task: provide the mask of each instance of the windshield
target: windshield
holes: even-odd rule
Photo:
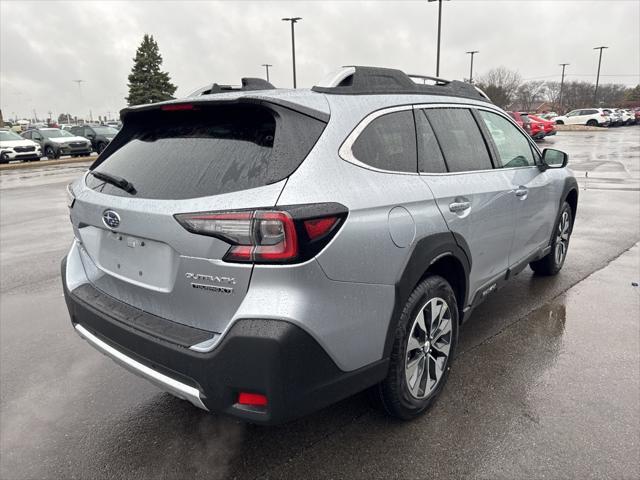
[[[0,141],[7,141],[24,140],[21,136],[12,131],[0,131]]]
[[[39,131],[44,137],[49,138],[67,137],[71,137],[75,136],[66,131],[57,129],[50,129],[46,130],[41,130]]]
[[[93,127],[93,129],[97,134],[101,135],[110,136],[115,135],[119,132],[117,130],[111,127],[105,126],[101,126],[99,127]]]

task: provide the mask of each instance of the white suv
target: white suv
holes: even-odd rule
[[[571,125],[606,126],[608,126],[610,122],[610,118],[602,108],[592,108],[590,109],[581,109],[572,111],[563,116],[554,117],[553,121],[560,126],[564,124]]]

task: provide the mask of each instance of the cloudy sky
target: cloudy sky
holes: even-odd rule
[[[327,72],[341,65],[375,65],[399,68],[412,73],[435,74],[437,5],[424,0],[402,1],[296,1],[280,2],[258,1],[56,1],[0,0],[0,106],[5,117],[27,116],[35,109],[40,117],[65,111],[80,116],[113,114],[123,107],[132,59],[144,33],[154,34],[164,59],[163,69],[169,72],[180,96],[209,83],[238,83],[241,76],[264,76],[263,63],[272,63],[271,80],[278,87],[291,87],[291,49],[289,24],[281,21],[282,17],[299,16],[304,18],[296,27],[298,87],[310,87]],[[598,53],[591,48],[605,44],[601,81],[636,85],[640,80],[640,0],[451,0],[443,3],[441,77],[459,79],[468,75],[469,57],[464,51],[477,50],[474,76],[500,65],[519,71],[524,79],[560,80],[560,62],[570,62],[567,79],[595,81]],[[80,89],[73,80],[84,80]]]

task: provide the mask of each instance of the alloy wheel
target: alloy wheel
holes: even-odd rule
[[[568,249],[570,230],[571,225],[568,211],[563,211],[558,226],[555,248],[555,261],[557,265],[560,265],[563,261]]]
[[[437,387],[448,365],[452,336],[452,318],[450,308],[444,299],[437,297],[431,299],[425,304],[420,309],[414,320],[408,337],[405,364],[405,377],[409,391],[415,398],[422,399],[431,394]]]

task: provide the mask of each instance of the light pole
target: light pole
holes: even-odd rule
[[[600,72],[601,66],[602,55],[603,49],[607,49],[609,47],[603,46],[599,46],[601,47],[594,47],[594,50],[598,49],[599,50],[600,50],[599,54],[599,58],[596,83],[594,94],[594,106],[597,107],[597,93],[598,89]]]
[[[471,57],[470,62],[470,70],[469,83],[473,84],[473,69],[474,55],[477,53],[479,53],[479,51],[468,51],[465,53],[470,54]]]
[[[291,28],[292,50],[293,74],[293,89],[297,88],[296,77],[296,73],[295,50],[295,39],[294,24],[298,21],[303,19],[300,17],[293,17],[289,18],[282,18],[283,21],[289,21],[291,24]]]
[[[85,81],[81,79],[77,79],[79,80],[71,80],[79,85],[78,86],[79,93],[81,93],[81,83]]]
[[[268,83],[269,81],[269,67],[271,67],[274,65],[270,64],[262,64],[262,66],[264,66],[266,70],[266,79]]]
[[[566,66],[571,65],[568,63],[562,63],[564,64],[559,64],[562,68],[562,72],[560,89],[559,98],[559,113],[563,114],[563,87],[565,75],[565,70]]]
[[[439,5],[438,10],[438,23],[437,46],[437,51],[436,72],[436,77],[440,76],[439,75],[440,59],[440,49],[441,29],[442,7],[443,0],[428,0],[428,2],[433,2],[438,1]]]

